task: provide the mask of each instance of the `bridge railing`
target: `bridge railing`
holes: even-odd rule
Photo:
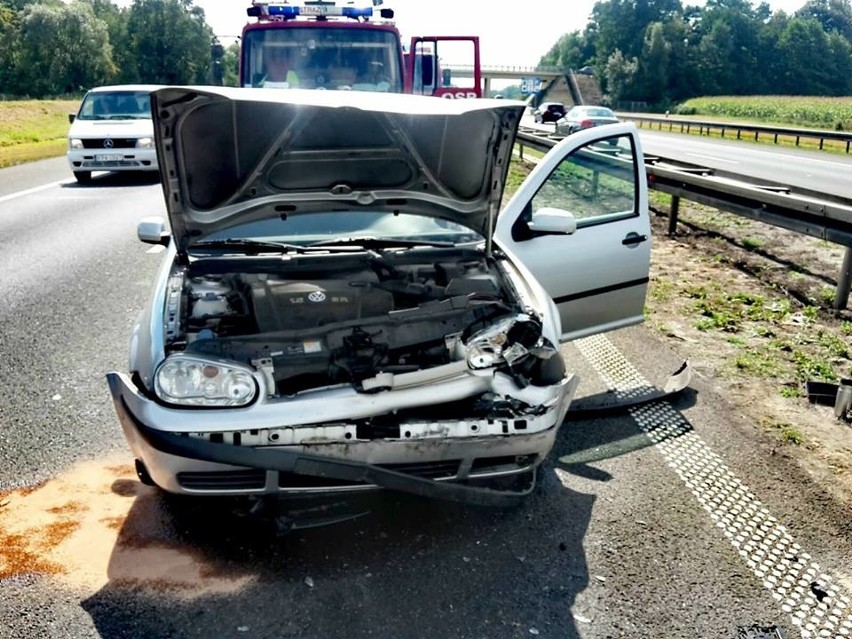
[[[537,66],[533,67],[529,66],[497,65],[481,65],[480,70],[484,73],[507,73],[518,74],[522,73],[532,75],[540,74],[543,75],[561,75],[567,72],[560,67],[550,66]],[[473,73],[474,65],[468,64],[463,64],[443,63],[441,64],[452,71]]]
[[[672,195],[669,217],[669,234],[675,233],[678,217],[680,197],[738,215],[845,246],[845,255],[840,269],[833,307],[837,309],[847,308],[852,282],[852,200],[836,196],[828,197],[816,192],[750,177],[723,172],[710,168],[687,164],[674,159],[651,156],[644,158],[649,187]],[[517,139],[523,157],[523,146],[546,153],[565,136],[530,129],[519,132]]]

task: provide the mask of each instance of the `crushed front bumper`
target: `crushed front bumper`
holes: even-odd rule
[[[413,422],[400,425],[400,438],[358,439],[346,424],[253,428],[245,425],[250,409],[186,409],[167,407],[145,396],[126,374],[110,373],[107,377],[119,420],[135,457],[141,461],[155,483],[171,493],[214,495],[329,492],[341,492],[382,488],[479,505],[509,506],[518,502],[528,491],[503,491],[471,485],[467,480],[513,475],[534,469],[549,453],[577,385],[577,377],[569,376],[549,389],[548,405],[532,414],[508,419],[469,419],[440,422]],[[232,426],[193,432],[180,425],[191,415],[194,422],[200,414],[215,415],[218,422],[232,410],[240,414]]]

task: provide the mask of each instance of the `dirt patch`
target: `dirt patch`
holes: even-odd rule
[[[746,414],[847,508],[852,511],[852,427],[834,417],[833,408],[808,402],[805,381],[837,382],[840,378],[852,376],[852,311],[831,309],[845,248],[834,244],[682,201],[678,233],[668,237],[668,198],[655,197],[661,204],[652,207],[654,238],[650,289],[646,309],[647,327],[660,333],[680,353],[689,358],[697,371],[715,381],[742,413]]]

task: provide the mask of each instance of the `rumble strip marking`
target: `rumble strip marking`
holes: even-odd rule
[[[820,568],[758,499],[694,431],[688,421],[665,401],[630,409],[629,413],[664,456],[667,464],[676,472],[756,576],[770,592],[794,625],[799,626],[802,639],[852,637],[852,599],[834,579]],[[605,336],[595,336],[576,341],[575,345],[605,382],[621,400],[645,394],[654,389]]]

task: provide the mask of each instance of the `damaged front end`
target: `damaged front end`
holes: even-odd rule
[[[475,246],[397,250],[317,251],[287,257],[208,256],[173,266],[154,306],[165,311],[150,324],[161,327],[162,355],[134,377],[113,373],[108,378],[127,439],[154,483],[171,492],[201,494],[327,492],[382,487],[477,503],[505,504],[505,495],[467,485],[469,481],[531,472],[549,452],[576,385],[566,372],[553,327],[542,323],[542,315],[501,262]]]

